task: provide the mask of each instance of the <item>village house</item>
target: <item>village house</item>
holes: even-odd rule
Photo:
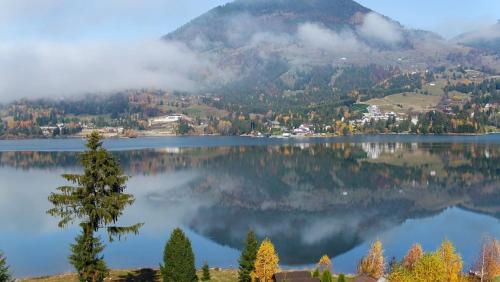
[[[313,126],[309,124],[301,124],[298,128],[294,129],[293,132],[295,134],[301,135],[310,134],[314,133]]]

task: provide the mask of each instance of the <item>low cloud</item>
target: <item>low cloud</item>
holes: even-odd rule
[[[326,51],[338,53],[339,52],[356,52],[366,48],[362,43],[358,41],[354,33],[348,29],[338,33],[314,23],[307,23],[299,26],[297,34],[298,38],[305,44],[312,47]]]
[[[491,40],[500,39],[500,21],[499,21],[494,25],[488,25],[484,24],[480,26],[477,26],[475,30],[465,34],[459,41],[485,40]]]
[[[58,97],[93,92],[102,92],[117,91],[131,88],[152,87],[188,91],[196,91],[200,86],[199,80],[219,79],[214,75],[221,73],[215,71],[215,64],[211,56],[196,53],[181,43],[155,40],[145,40],[137,43],[128,44],[116,42],[70,43],[45,42],[41,43],[0,44],[0,101],[6,101],[21,97],[35,98],[42,97]]]
[[[373,39],[386,44],[396,44],[402,41],[403,37],[401,27],[395,23],[390,21],[382,16],[373,12],[366,15],[361,26],[358,29],[359,34],[364,37],[369,39]]]

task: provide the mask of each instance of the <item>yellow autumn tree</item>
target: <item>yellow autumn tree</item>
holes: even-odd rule
[[[279,269],[278,265],[279,259],[275,251],[274,246],[269,239],[265,239],[261,244],[257,252],[255,263],[255,269],[251,275],[253,281],[266,282],[271,282],[273,276]]]
[[[493,281],[500,276],[500,243],[497,239],[487,238],[483,243],[481,247],[480,253],[475,264],[475,269],[482,279],[482,281],[487,282]]]
[[[403,259],[402,263],[403,267],[410,271],[413,270],[414,267],[416,263],[423,255],[423,251],[421,245],[417,243],[412,246],[409,250],[407,254]]]
[[[437,282],[446,282],[446,268],[444,263],[440,256],[438,252],[432,253],[427,253],[422,256],[416,263],[411,273],[412,281],[417,282],[430,282],[428,281]]]
[[[460,281],[463,264],[461,256],[455,252],[455,249],[451,241],[445,239],[440,246],[437,252],[443,262],[445,267],[446,281],[451,282],[456,282]]]
[[[403,264],[396,264],[396,265],[392,267],[391,271],[388,276],[388,281],[393,282],[413,282],[413,273],[402,265]]]
[[[377,279],[381,278],[384,274],[385,263],[384,258],[382,243],[380,240],[376,240],[372,245],[366,257],[363,258],[359,263],[357,269],[358,274],[362,274],[367,275],[373,278]]]
[[[332,264],[330,259],[327,255],[323,255],[320,259],[317,266],[318,270],[322,273],[323,271],[328,270],[331,272],[332,272]]]

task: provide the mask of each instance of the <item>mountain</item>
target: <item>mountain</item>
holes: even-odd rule
[[[263,0],[238,0],[213,9],[168,35],[164,38],[178,40],[186,42],[194,42],[201,40],[208,41],[213,47],[217,46],[236,47],[241,46],[254,35],[259,32],[270,32],[291,34],[295,32],[299,24],[312,21],[321,23],[326,27],[333,29],[338,29],[343,26],[359,23],[362,15],[372,11],[350,0]]]
[[[463,45],[490,52],[496,54],[500,54],[500,19],[496,24],[481,30],[477,30],[470,32],[465,33],[454,38],[453,41]]]
[[[449,64],[448,54],[466,54],[470,48],[449,43],[438,35],[425,31],[408,29],[392,19],[377,13],[351,0],[237,0],[213,9],[163,37],[163,40],[181,42],[210,58],[220,73],[208,72],[202,75],[213,92],[249,95],[283,96],[284,91],[304,91],[309,97],[305,103],[325,101],[325,98],[337,95],[337,101],[354,89],[370,87],[397,75]],[[363,74],[363,77],[354,77],[362,84],[346,88],[335,84],[345,68],[351,68],[350,74]],[[308,95],[311,89],[322,93],[313,95]],[[468,58],[465,56],[456,56],[453,58]],[[341,88],[340,92],[335,92],[334,88]],[[338,84],[345,84],[341,80]]]

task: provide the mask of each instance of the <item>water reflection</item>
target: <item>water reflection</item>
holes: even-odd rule
[[[288,265],[310,264],[325,252],[333,257],[359,250],[367,241],[405,225],[408,220],[415,220],[436,215],[453,206],[475,213],[487,215],[489,219],[497,222],[500,217],[500,145],[485,144],[411,143],[339,143],[307,144],[287,145],[196,148],[151,149],[113,152],[119,159],[126,172],[132,176],[128,186],[138,200],[123,218],[124,223],[146,221],[142,237],[151,239],[152,234],[167,234],[165,230],[179,225],[189,229],[200,237],[214,242],[218,245],[239,249],[248,228],[254,229],[260,237],[270,236],[279,251],[281,263]],[[48,208],[47,195],[63,181],[58,175],[69,170],[79,170],[76,152],[0,152],[0,223],[6,231],[29,234],[54,234],[58,232],[55,221],[43,213]],[[483,232],[499,232],[498,228],[491,230],[479,222],[473,234],[466,235],[480,237]],[[225,264],[235,264],[235,252],[228,251],[232,261]],[[407,250],[403,249],[387,251],[396,255]],[[212,256],[224,261],[215,251]],[[418,240],[414,234],[402,234]],[[355,262],[351,259],[351,270]]]

